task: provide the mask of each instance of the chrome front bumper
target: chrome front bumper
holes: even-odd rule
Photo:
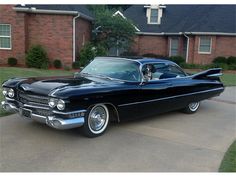
[[[33,112],[29,109],[27,108],[17,108],[15,104],[7,102],[8,101],[2,101],[1,104],[4,110],[11,112],[17,113],[18,112],[20,116],[27,119],[31,119],[36,121],[39,122],[47,124],[49,126],[54,128],[63,130],[64,129],[69,129],[79,127],[83,125],[84,123],[84,117],[72,118],[68,119],[64,119],[54,116],[44,116],[32,113]],[[26,117],[22,114],[22,110],[24,109],[27,110],[31,112],[31,114],[30,118]],[[85,110],[81,110],[77,111],[73,111],[72,113],[84,113],[87,111]],[[70,112],[68,113],[60,113],[64,115],[66,114],[70,114]],[[59,112],[56,113],[59,114]]]

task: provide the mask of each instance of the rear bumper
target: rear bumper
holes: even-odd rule
[[[9,112],[19,113],[20,116],[27,119],[31,119],[48,125],[49,126],[56,129],[61,129],[61,130],[65,129],[69,129],[79,127],[83,125],[84,123],[84,117],[73,118],[67,119],[63,119],[57,116],[61,113],[56,112],[58,113],[57,114],[50,116],[44,116],[32,113],[32,111],[28,108],[17,108],[17,107],[14,103],[6,102],[8,101],[3,101],[2,100],[1,105],[3,108],[5,110]],[[74,114],[77,113],[83,113],[84,116],[86,111],[87,110],[77,110],[79,111],[68,112],[64,112],[60,114],[64,115],[72,113]],[[23,109],[28,110],[31,114],[30,118],[23,115],[22,112]]]

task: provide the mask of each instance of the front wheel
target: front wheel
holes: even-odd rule
[[[188,114],[192,114],[196,112],[199,108],[200,104],[200,102],[191,102],[193,103],[189,103],[188,106],[183,109],[183,112]]]
[[[83,134],[88,137],[96,137],[102,135],[106,130],[108,126],[109,122],[109,111],[106,105],[102,104],[96,104],[96,105],[89,109],[87,116],[85,118],[85,122],[82,128]]]

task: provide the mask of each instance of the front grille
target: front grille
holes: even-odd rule
[[[41,109],[37,108],[38,109],[33,109],[33,113],[38,114],[36,115],[47,116],[45,117],[50,116],[52,115],[52,111],[50,110]]]
[[[19,101],[25,104],[30,104],[30,105],[34,104],[47,105],[48,105],[48,102],[49,98],[44,96],[40,96],[27,94],[23,93],[19,93],[18,96]]]

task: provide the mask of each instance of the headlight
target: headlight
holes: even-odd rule
[[[48,103],[50,107],[54,108],[57,104],[58,100],[53,98],[50,98]]]
[[[59,100],[57,104],[58,111],[59,110],[64,110],[65,108],[65,102],[63,100]]]
[[[8,89],[7,88],[3,88],[3,91],[2,92],[4,96],[6,96],[8,91]]]
[[[8,92],[8,96],[11,98],[13,98],[15,94],[14,95],[14,90],[13,89],[9,89]]]

